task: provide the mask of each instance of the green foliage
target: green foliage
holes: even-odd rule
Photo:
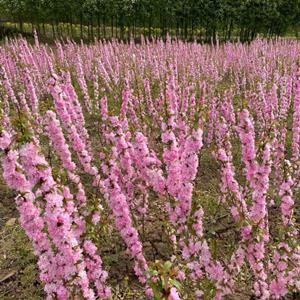
[[[153,291],[154,297],[155,300],[167,300],[170,293],[171,287],[175,287],[179,292],[181,288],[181,283],[175,278],[178,273],[178,268],[174,267],[171,261],[162,262],[157,260],[150,266],[149,271],[150,278],[149,283]]]
[[[140,34],[165,36],[169,33],[185,39],[199,38],[207,41],[216,41],[217,37],[227,40],[238,37],[243,41],[248,41],[254,38],[260,33],[270,37],[284,34],[299,25],[300,5],[300,0],[177,0],[80,0],[76,1],[68,0],[0,0],[0,17],[7,17],[18,23],[21,31],[24,29],[24,22],[30,23],[40,32],[46,33],[45,24],[52,24],[52,37],[60,36],[67,25],[67,35],[72,36],[78,34],[77,29],[73,24],[80,24],[80,36],[84,38],[86,25],[88,38],[99,37],[112,37],[127,38],[131,36],[135,37]],[[63,26],[59,24],[69,24]]]

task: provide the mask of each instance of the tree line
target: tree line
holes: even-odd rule
[[[192,39],[197,38],[205,41],[209,41],[218,39],[227,40],[238,38],[243,41],[250,41],[259,34],[270,37],[282,35],[295,28],[299,25],[300,9],[300,0],[0,0],[0,18],[7,18],[17,24],[20,31],[24,31],[24,24],[31,24],[32,29],[36,29],[40,34],[46,34],[49,29],[53,37],[57,37],[66,34],[71,37],[77,36],[83,39],[87,34],[87,38],[108,38],[115,37],[123,39],[138,36],[142,34],[146,36],[164,36],[168,34],[185,39]]]

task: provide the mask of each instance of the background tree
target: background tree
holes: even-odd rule
[[[52,28],[52,37],[67,36],[93,39],[94,37],[103,38],[117,37],[123,39],[127,39],[131,36],[136,37],[142,34],[150,36],[158,34],[165,38],[168,32],[171,36],[176,36],[185,39],[196,39],[215,43],[218,38],[224,41],[239,37],[241,41],[249,41],[253,39],[259,34],[269,37],[283,35],[299,27],[300,15],[300,0],[159,0],[79,0],[75,1],[69,0],[0,0],[0,17],[8,17],[18,25],[20,31],[24,31],[24,23],[30,23],[32,28],[36,28],[41,33],[48,34],[46,27]],[[80,30],[75,30],[74,24],[80,25]]]

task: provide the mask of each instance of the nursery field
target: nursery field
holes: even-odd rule
[[[41,44],[36,36],[33,45],[21,38],[5,41],[0,48],[0,299],[52,300],[113,299],[141,300],[220,299],[300,299],[300,82],[300,43],[294,40],[282,39],[270,41],[258,39],[249,44],[231,43],[204,45],[168,39],[125,43],[117,41],[96,41],[90,44],[57,41],[54,45]]]

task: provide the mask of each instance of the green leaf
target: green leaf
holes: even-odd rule
[[[179,290],[180,290],[182,286],[180,282],[178,280],[174,279],[170,279],[170,284],[175,287]]]
[[[48,169],[48,166],[47,165],[40,164],[35,166],[38,170],[42,171],[40,170],[44,170]]]
[[[164,268],[167,270],[170,270],[172,266],[172,262],[168,261],[167,260],[164,264]]]
[[[160,275],[159,274],[157,270],[149,269],[148,272],[153,275],[156,276]]]
[[[32,188],[32,192],[34,193],[42,186],[43,182],[44,181],[41,181],[37,182],[37,184]]]

